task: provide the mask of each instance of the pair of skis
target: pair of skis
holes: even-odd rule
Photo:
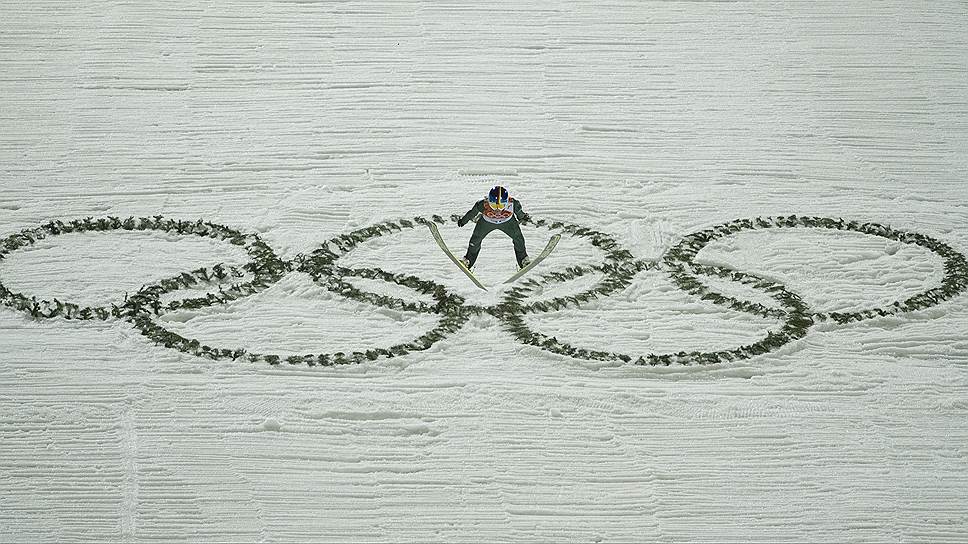
[[[456,264],[461,271],[478,287],[486,291],[487,289],[463,263],[446,245],[435,223],[428,221],[428,225],[435,240],[439,246],[452,262]],[[561,237],[561,234],[554,234],[541,253],[526,266],[522,268],[504,282],[505,284],[512,283],[527,273],[543,260],[553,251]]]

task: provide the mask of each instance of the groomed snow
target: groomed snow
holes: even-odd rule
[[[735,219],[799,215],[870,222],[932,237],[968,254],[968,7],[961,1],[753,2],[626,1],[524,2],[314,1],[0,2],[0,239],[51,221],[110,216],[202,219],[258,235],[285,261],[308,255],[332,238],[385,221],[462,213],[493,184],[504,184],[535,218],[572,223],[605,233],[649,265],[609,297],[523,317],[530,329],[580,348],[635,354],[729,350],[760,340],[783,320],[745,313],[681,292],[658,262],[682,237]],[[0,542],[952,542],[968,540],[968,293],[926,309],[845,324],[818,321],[805,336],[761,356],[709,366],[646,366],[575,359],[518,342],[493,315],[481,313],[427,350],[339,367],[206,360],[155,344],[125,320],[36,319],[0,305]],[[944,259],[920,246],[851,231],[787,227],[747,231],[709,243],[696,259],[780,282],[816,312],[856,312],[885,306],[941,284]],[[201,343],[286,356],[378,349],[410,341],[436,326],[439,315],[378,307],[334,293],[294,270],[266,289],[227,304],[165,313],[155,321]],[[0,282],[13,292],[87,305],[119,304],[146,284],[217,263],[239,266],[249,259],[238,245],[203,237],[119,231],[50,236],[0,259]],[[424,227],[363,241],[337,263],[432,279],[475,306],[504,302],[514,264],[510,241],[498,232],[485,240],[477,274],[492,290],[479,292],[441,253]],[[566,233],[554,254],[528,277],[602,262],[604,251]],[[350,277],[356,288],[433,305],[434,297],[377,279]],[[531,292],[528,303],[581,293],[603,277],[595,273]],[[779,309],[763,291],[719,278],[705,279],[717,291]],[[440,232],[459,253],[471,231],[447,222]],[[554,229],[525,226],[529,249],[536,254]]]

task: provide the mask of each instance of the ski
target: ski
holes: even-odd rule
[[[516,273],[504,282],[505,284],[514,282],[532,269],[547,257],[554,249],[562,236],[559,234],[554,234],[540,254],[526,266],[522,268]]]
[[[437,244],[449,258],[452,262],[456,264],[465,275],[479,288],[486,291],[487,289],[474,275],[452,252],[446,245],[440,234],[436,224],[432,222],[427,222],[428,225]]]

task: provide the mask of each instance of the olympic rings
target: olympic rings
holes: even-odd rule
[[[934,238],[881,225],[821,217],[763,217],[740,219],[687,235],[655,262],[639,260],[608,235],[585,227],[559,222],[535,221],[533,226],[557,230],[585,239],[605,253],[603,263],[591,266],[575,266],[524,281],[508,290],[499,304],[489,307],[471,305],[436,282],[373,267],[349,268],[337,265],[339,259],[370,239],[428,223],[446,223],[436,214],[429,219],[421,217],[384,222],[332,238],[308,255],[300,255],[291,261],[282,260],[256,234],[244,234],[229,227],[199,220],[188,222],[162,218],[88,218],[66,222],[54,221],[0,239],[0,262],[11,253],[49,236],[93,231],[156,230],[223,240],[242,247],[252,260],[240,268],[216,265],[210,270],[202,268],[147,285],[118,305],[87,307],[54,299],[49,301],[13,292],[0,283],[0,303],[37,319],[63,317],[71,320],[125,318],[156,344],[208,359],[331,366],[396,357],[428,348],[457,331],[474,315],[491,315],[503,322],[503,328],[519,341],[553,353],[590,361],[614,361],[641,365],[708,364],[737,361],[768,353],[805,336],[818,320],[845,323],[917,310],[936,305],[968,291],[968,260],[950,246]],[[800,297],[779,283],[727,267],[696,264],[696,255],[711,242],[749,229],[818,228],[857,232],[924,247],[944,259],[944,276],[940,285],[884,307],[849,313],[814,313]],[[345,298],[400,311],[440,315],[436,326],[413,340],[385,348],[374,348],[363,351],[284,356],[209,346],[170,331],[155,322],[154,317],[179,309],[197,309],[236,300],[262,291],[293,271],[308,274],[316,283]],[[698,298],[739,311],[780,320],[783,326],[751,344],[717,351],[635,355],[580,348],[529,329],[524,322],[525,315],[578,306],[627,288],[638,274],[646,270],[666,270],[675,286]],[[777,308],[716,292],[701,281],[700,276],[718,277],[758,289],[779,303]],[[578,294],[529,303],[525,300],[542,286],[569,281],[590,274],[602,274],[602,280]],[[432,298],[433,304],[365,291],[346,280],[351,277],[379,280],[405,287]],[[161,303],[163,295],[201,284],[218,284],[218,289],[199,297]],[[224,287],[220,284],[249,274],[252,280]]]

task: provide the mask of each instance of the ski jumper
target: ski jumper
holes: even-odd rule
[[[516,259],[519,267],[523,266],[523,262],[527,255],[524,238],[520,228],[520,223],[527,222],[530,218],[523,210],[519,201],[510,198],[506,207],[502,210],[493,209],[487,203],[486,199],[479,200],[458,222],[458,226],[463,226],[472,220],[478,222],[471,236],[465,257],[472,267],[476,261],[481,248],[481,242],[490,233],[495,230],[500,230],[512,238]]]

